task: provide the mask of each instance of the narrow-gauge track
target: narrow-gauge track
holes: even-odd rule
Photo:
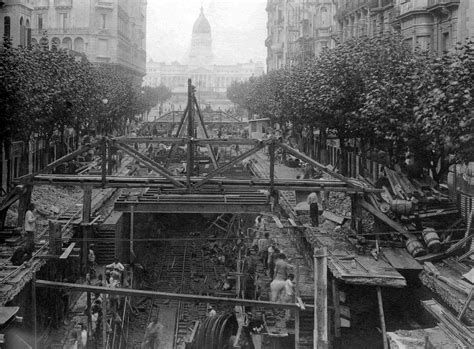
[[[167,241],[160,246],[153,270],[148,271],[147,279],[149,287],[156,291],[177,293],[200,294],[207,293],[209,280],[217,280],[225,271],[224,266],[217,265],[204,255],[203,248],[209,241],[202,237],[192,241]],[[144,335],[146,327],[152,320],[157,319],[166,327],[166,333],[175,334],[160,339],[163,347],[181,349],[185,347],[185,340],[192,328],[195,320],[203,320],[206,316],[208,304],[172,301],[164,299],[148,299],[145,314],[140,314],[133,320],[134,326],[133,341],[133,348],[139,348]],[[188,237],[188,233],[173,233],[177,237]]]

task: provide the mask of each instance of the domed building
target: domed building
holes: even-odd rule
[[[217,65],[213,63],[214,57],[212,47],[212,34],[211,25],[206,17],[202,6],[200,12],[192,28],[191,42],[186,59],[186,64],[175,62],[169,64],[161,62],[153,62],[151,59],[147,64],[147,74],[144,80],[144,84],[148,86],[158,86],[162,83],[172,90],[174,96],[173,100],[186,100],[187,90],[187,82],[188,78],[192,78],[192,83],[197,87],[198,97],[203,104],[207,103],[217,105],[231,105],[226,96],[227,87],[234,81],[243,81],[253,76],[263,75],[264,69],[263,63],[251,61],[247,63],[228,65]]]
[[[208,65],[212,64],[213,57],[212,48],[212,40],[211,27],[209,22],[204,14],[203,8],[201,6],[201,11],[199,16],[195,22],[193,26],[191,45],[188,60],[189,65],[195,65],[199,66]]]

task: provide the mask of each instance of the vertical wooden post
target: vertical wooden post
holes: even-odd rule
[[[236,293],[238,299],[240,295],[241,281],[241,251],[239,248],[239,251],[237,263],[236,268],[237,274],[237,278]]]
[[[386,333],[386,328],[384,316],[383,304],[381,290],[380,286],[376,286],[378,302],[380,320],[381,324],[383,339],[383,347],[384,349],[388,349],[388,345]]]
[[[88,238],[90,227],[85,224],[90,222],[91,211],[91,207],[92,187],[90,186],[85,186],[83,190],[83,203],[82,220],[83,226],[82,224],[83,244],[82,248],[83,252],[82,254],[83,260],[83,266],[85,275],[89,271],[87,270],[88,256]]]
[[[91,309],[92,307],[91,292],[87,292],[87,306],[86,304],[87,310],[87,325],[88,341],[90,337],[90,335],[92,332],[92,313]],[[87,284],[89,285],[91,284],[90,279],[90,278],[91,277],[87,278]]]
[[[107,156],[107,175],[112,175],[113,171],[113,157],[112,153],[117,149],[115,148],[111,148],[113,147],[110,143],[109,146],[109,150]]]
[[[131,205],[130,209],[131,214],[130,219],[130,256],[129,258],[131,262],[133,257],[134,259],[135,254],[134,253],[134,211],[134,205]]]
[[[188,79],[188,118],[187,133],[188,137],[187,162],[187,172],[186,170],[187,178],[187,184],[189,189],[191,184],[190,182],[190,178],[193,174],[194,150],[192,138],[194,137],[194,112],[193,95],[194,95],[193,91],[193,87],[191,83],[191,79]]]
[[[332,281],[332,294],[334,310],[334,334],[336,338],[340,338],[341,336],[341,330],[340,309],[340,299],[339,290],[337,282],[337,281],[333,276]]]
[[[57,223],[50,220],[48,221],[49,231],[49,250],[52,255],[60,255],[62,250],[62,239],[61,232],[59,228]]]
[[[273,195],[274,189],[275,169],[275,145],[274,140],[273,142],[269,144],[268,148],[270,161],[270,195]]]
[[[91,212],[91,205],[92,191],[92,187],[90,186],[84,186],[83,193],[83,208],[82,213],[83,211],[82,218],[82,223],[88,223],[90,222]]]
[[[300,312],[298,307],[295,311],[295,349],[299,349],[300,345]],[[299,291],[300,275],[300,267],[298,264],[296,267],[296,272],[295,293],[295,297],[294,301],[296,304],[296,300],[300,295]]]
[[[314,296],[315,300],[314,325],[314,349],[328,349],[328,333],[327,294],[327,247],[323,247],[319,249],[315,248],[314,251],[314,278],[315,286],[314,288],[315,292]]]
[[[105,137],[102,138],[101,151],[101,164],[102,184],[102,188],[105,188],[106,183],[107,169],[107,141]]]
[[[37,349],[37,314],[36,293],[36,274],[33,274],[31,282],[32,291],[32,295],[33,325],[33,332],[34,338],[33,349]]]
[[[102,344],[102,348],[106,349],[108,348],[107,341],[107,317],[106,294],[102,294],[102,339],[103,343]]]

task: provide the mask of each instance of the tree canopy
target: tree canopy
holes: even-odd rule
[[[97,133],[110,134],[116,132],[121,133],[127,123],[137,115],[150,109],[161,101],[170,98],[170,91],[164,85],[157,88],[141,88],[137,77],[115,66],[109,65],[93,65],[83,56],[55,48],[50,49],[42,46],[24,48],[11,46],[7,39],[0,51],[0,122],[3,126],[0,130],[0,141],[11,140],[19,140],[28,141],[33,134],[37,134],[48,140],[56,133],[61,133],[68,128],[73,128],[78,133]]]
[[[247,82],[233,84],[231,100],[259,115],[300,130],[305,127],[317,128],[324,133],[331,132],[338,136],[343,151],[347,140],[356,139],[368,149],[383,151],[388,155],[390,165],[403,162],[406,153],[414,154],[415,158],[425,168],[431,168],[435,180],[439,181],[447,172],[449,165],[457,161],[473,161],[473,150],[474,42],[470,41],[458,44],[455,49],[440,56],[412,49],[405,45],[402,36],[353,39],[340,44],[334,48],[323,51],[319,57],[294,67],[277,70]]]

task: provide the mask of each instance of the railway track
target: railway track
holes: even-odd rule
[[[225,271],[224,266],[217,266],[204,255],[203,248],[209,241],[202,237],[192,241],[168,241],[160,246],[158,260],[153,269],[148,273],[147,280],[152,290],[163,292],[197,294],[203,294],[209,291],[207,284],[209,280],[219,278]],[[185,341],[191,331],[195,321],[205,319],[207,312],[207,304],[172,301],[164,299],[148,299],[145,311],[139,314],[131,321],[134,325],[132,337],[133,348],[139,348],[144,335],[146,327],[153,319],[157,319],[161,322],[166,319],[165,323],[161,323],[166,327],[166,332],[170,334],[167,338],[162,338],[161,346],[169,348],[180,349],[185,348]],[[177,237],[190,237],[187,232],[173,233]],[[143,305],[144,300],[136,300],[137,304]]]

